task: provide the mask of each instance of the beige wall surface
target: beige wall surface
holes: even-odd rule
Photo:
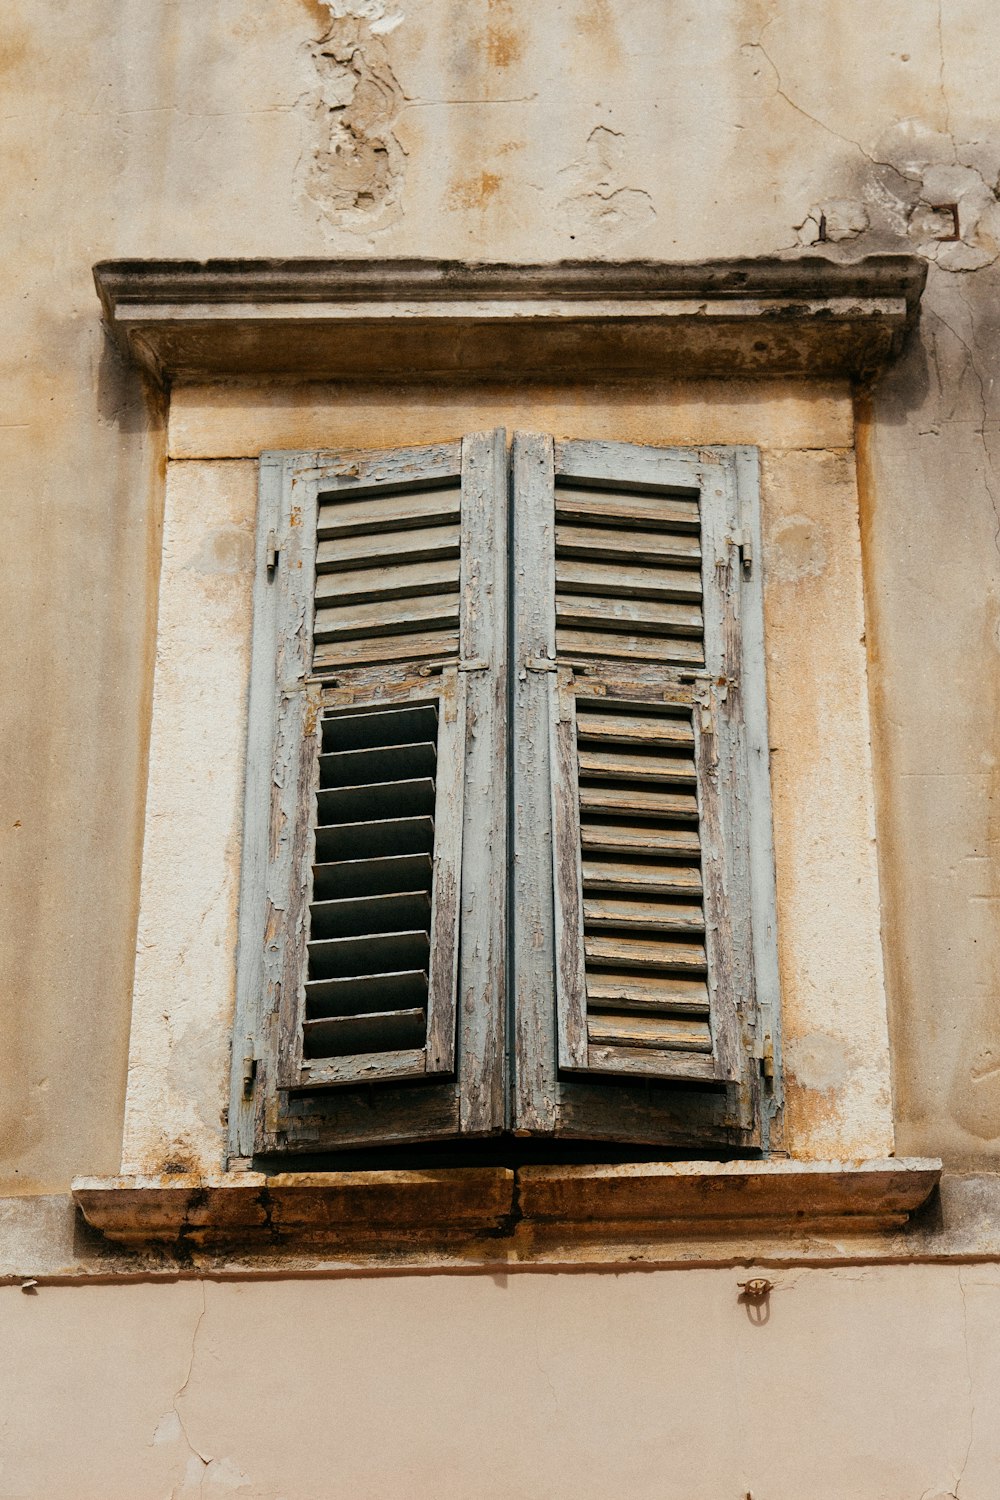
[[[7,1191],[59,1188],[75,1173],[114,1170],[121,1136],[149,716],[162,486],[159,422],[105,340],[89,275],[92,262],[110,256],[416,255],[525,260],[574,256],[691,259],[798,251],[821,241],[836,256],[907,247],[932,262],[919,339],[864,415],[862,511],[875,738],[879,851],[900,1147],[968,1163],[1000,1157],[1000,1020],[995,748],[1000,490],[996,383],[1000,141],[995,8],[985,0],[888,0],[877,7],[809,0],[701,0],[701,4],[592,0],[271,0],[94,0],[72,9],[54,0],[7,0],[0,53],[1,135],[11,209],[0,228],[4,258],[0,455],[5,517],[2,961],[3,1087],[0,1091],[0,1172]]]
[[[532,1275],[73,1287],[0,1290],[3,1500],[469,1500],[625,1500],[995,1500],[1000,1462],[1000,1270],[994,1266],[775,1270],[768,1308],[759,1314],[738,1303],[740,1271],[700,1270],[614,1275]]]

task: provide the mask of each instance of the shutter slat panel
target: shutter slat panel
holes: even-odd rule
[[[376,1011],[421,1008],[426,998],[428,977],[426,969],[416,969],[378,974],[309,981],[306,985],[306,997],[309,1016],[317,1018],[331,1016],[358,1015]]]
[[[445,661],[458,655],[459,647],[459,635],[457,629],[446,631],[429,631],[380,640],[339,641],[318,645],[314,655],[314,666],[318,672],[332,668],[343,671],[378,664],[434,661]]]
[[[577,720],[578,739],[584,743],[595,741],[610,741],[618,744],[645,747],[656,745],[694,747],[694,734],[689,718],[669,717],[652,713],[630,715],[608,713],[603,707],[595,712],[591,700],[578,701]]]
[[[704,665],[704,650],[700,640],[690,640],[675,636],[649,637],[610,631],[603,634],[596,631],[560,627],[557,631],[557,646],[560,657],[566,659],[585,658],[620,659],[624,661],[677,663],[681,665],[700,666]]]
[[[436,764],[436,751],[433,741],[361,750],[332,752],[320,756],[320,783],[323,788],[358,786],[368,783],[400,780],[400,773],[409,773],[409,776],[434,776]]]
[[[702,981],[667,975],[644,975],[596,970],[588,978],[587,987],[588,1001],[596,1008],[642,1012],[661,1012],[709,1015],[709,997],[707,985]]]
[[[322,748],[324,753],[343,752],[354,750],[386,748],[402,744],[435,743],[439,716],[436,705],[431,703],[416,705],[404,704],[387,709],[340,713],[326,716],[322,724]]]
[[[339,1056],[415,1048],[422,1045],[426,1028],[426,1012],[422,1007],[403,1010],[309,1020],[304,1021],[304,1055],[308,1058]]]
[[[712,1049],[711,1031],[708,1022],[681,1018],[671,1018],[649,1015],[625,1016],[591,1012],[588,1016],[588,1036],[591,1044],[609,1046],[628,1046],[669,1050],[687,1050],[710,1053]]]
[[[430,925],[430,896],[428,892],[403,892],[373,896],[361,896],[325,901],[313,901],[311,908],[311,933],[314,938],[326,938],[400,931],[417,926]]]
[[[700,601],[702,592],[700,572],[692,569],[647,568],[600,562],[557,559],[556,577],[557,587],[564,594],[594,595],[599,590],[602,598],[622,598],[639,600],[691,602]]]
[[[317,610],[346,606],[440,595],[458,588],[458,570],[455,561],[449,559],[417,562],[402,562],[395,558],[376,568],[353,569],[323,574],[318,577],[315,595]]]
[[[626,856],[630,854],[643,857],[699,855],[700,843],[696,829],[662,828],[614,823],[594,823],[583,826],[581,833],[583,853],[603,853]]]
[[[321,824],[358,822],[363,817],[390,819],[433,814],[435,786],[434,778],[425,777],[411,780],[375,783],[365,786],[352,786],[321,789],[316,795]]]
[[[357,535],[338,535],[330,540],[320,542],[317,548],[316,566],[318,574],[432,561],[460,557],[460,530],[458,524],[446,524],[385,533],[364,532]]]
[[[332,900],[347,896],[372,896],[400,891],[431,890],[432,861],[429,853],[366,859],[354,859],[313,866],[313,900]]]
[[[437,704],[403,704],[385,709],[328,711],[321,720],[312,899],[310,905],[302,1038],[303,1060],[329,1083],[348,1081],[351,1072],[322,1074],[322,1059],[398,1054],[425,1047],[432,990],[431,936],[434,929],[434,869],[437,751],[442,722]],[[443,754],[454,750],[446,736]]]
[[[592,929],[620,929],[624,931],[674,932],[689,934],[698,934],[704,932],[704,918],[700,906],[647,901],[612,900],[585,896],[583,909],[585,926]]]
[[[456,579],[455,593],[425,598],[316,608],[314,635],[317,642],[347,642],[352,640],[441,630],[458,627],[459,602]]]
[[[616,567],[635,565],[650,567],[664,564],[685,563],[696,566],[700,563],[701,553],[699,535],[686,532],[624,531],[596,526],[591,527],[560,525],[556,544],[557,570],[560,558],[575,558],[612,563]]]
[[[602,892],[625,894],[699,896],[702,890],[701,872],[698,864],[623,862],[585,858],[582,863],[583,893]]]
[[[581,748],[579,752],[579,769],[582,777],[600,780],[626,780],[647,783],[679,784],[696,783],[696,770],[694,760],[680,757],[639,755],[634,753],[603,750],[595,751]]]
[[[588,523],[618,528],[629,527],[698,533],[700,529],[700,514],[698,500],[656,495],[648,496],[603,490],[577,489],[557,483],[555,498],[555,514],[557,523]],[[557,534],[556,547],[558,552],[559,542]]]
[[[618,786],[600,783],[594,787],[582,786],[579,793],[581,816],[593,815],[620,816],[632,819],[675,819],[681,821],[698,822],[698,799],[693,795],[642,787]]]
[[[433,847],[434,825],[432,817],[411,817],[360,822],[316,828],[316,852],[323,862],[344,860],[351,856],[358,858],[429,852]]]
[[[425,929],[391,933],[383,933],[343,938],[311,940],[308,945],[310,978],[341,978],[353,975],[374,974],[426,966],[429,953],[429,936]]]
[[[319,508],[317,534],[320,542],[356,535],[366,535],[456,524],[460,520],[461,500],[460,489],[457,485],[403,495],[398,493],[357,499],[357,491],[350,491],[352,499],[334,500],[328,496],[323,496]]]
[[[702,627],[702,610],[692,605],[665,603],[640,599],[634,600],[580,595],[556,594],[556,626],[585,631],[594,630],[641,635],[699,637]]]
[[[585,936],[585,953],[588,964],[610,966],[620,970],[634,968],[659,972],[705,972],[706,954],[703,944],[677,941],[659,941],[621,936],[602,935]]]

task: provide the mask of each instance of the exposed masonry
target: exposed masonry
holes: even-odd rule
[[[405,99],[390,65],[383,37],[403,21],[401,15],[387,15],[381,0],[323,0],[330,11],[330,24],[321,38],[308,44],[317,86],[301,101],[308,111],[310,143],[299,165],[305,194],[333,228],[367,230],[384,227],[397,213],[406,154],[391,127]]]

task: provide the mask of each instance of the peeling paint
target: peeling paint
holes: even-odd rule
[[[644,189],[629,185],[623,181],[628,163],[628,151],[625,136],[602,124],[590,131],[583,154],[561,174],[570,178],[574,189],[562,200],[561,209],[572,232],[581,238],[595,236],[602,241],[619,243],[633,238],[656,218],[656,211],[650,194]]]

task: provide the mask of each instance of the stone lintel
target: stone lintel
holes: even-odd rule
[[[692,263],[574,262],[546,265],[500,265],[424,260],[107,261],[93,271],[107,322],[125,353],[161,383],[234,379],[547,379],[792,376],[870,380],[898,354],[917,315],[927,266],[914,256],[878,254],[847,264],[810,254],[793,260],[767,259]]]

